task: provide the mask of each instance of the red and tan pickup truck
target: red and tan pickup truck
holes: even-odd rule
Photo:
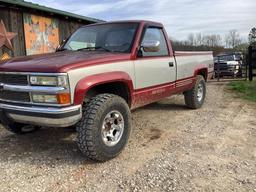
[[[37,130],[39,126],[59,127],[76,126],[78,146],[82,153],[93,160],[106,161],[118,155],[125,146],[128,140],[131,128],[131,110],[179,93],[184,94],[185,104],[192,109],[200,108],[204,103],[206,92],[206,81],[211,77],[213,70],[213,59],[212,52],[174,52],[163,25],[157,22],[145,21],[119,21],[115,22],[107,22],[84,26],[75,31],[54,53],[16,58],[0,63],[0,117],[2,125],[10,131],[19,134],[31,132]]]

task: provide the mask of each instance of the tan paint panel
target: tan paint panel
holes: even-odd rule
[[[176,80],[176,72],[175,63],[174,63],[174,67],[169,67],[169,62],[174,62],[174,57],[165,57],[167,58],[151,59],[144,59],[133,61],[128,61],[112,63],[108,64],[96,65],[72,70],[68,72],[69,79],[71,88],[71,97],[72,103],[74,100],[74,94],[76,85],[79,81],[87,76],[109,72],[121,71],[127,73],[133,81],[133,85],[134,89],[139,89],[157,85],[165,83],[172,82]],[[179,56],[176,58],[177,62],[177,80],[187,78],[193,76],[196,69],[204,64],[207,67],[213,63],[213,57],[210,55],[196,55],[194,56]],[[214,69],[210,69],[209,72],[213,70]]]

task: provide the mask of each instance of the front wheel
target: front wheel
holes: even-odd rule
[[[82,153],[86,155],[90,159],[98,161],[106,161],[115,157],[122,151],[127,143],[129,137],[131,124],[131,120],[129,107],[124,99],[116,95],[110,94],[100,94],[90,100],[84,107],[84,111],[83,116],[81,120],[77,125],[78,138],[77,139],[78,146]]]
[[[194,87],[190,90],[185,92],[184,94],[185,102],[188,107],[192,109],[196,109],[200,108],[203,104],[205,99],[206,93],[206,85],[204,77],[200,75],[199,74],[196,78],[196,82]]]

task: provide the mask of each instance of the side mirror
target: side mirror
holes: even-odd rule
[[[160,49],[160,41],[148,40],[150,41],[146,41],[142,42],[142,45],[141,46],[144,52],[158,52]]]

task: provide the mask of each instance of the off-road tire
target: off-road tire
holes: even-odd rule
[[[84,105],[84,110],[82,118],[77,124],[76,128],[77,130],[77,141],[78,147],[83,154],[89,158],[96,161],[101,161],[101,162],[109,160],[115,157],[123,150],[127,143],[130,134],[131,126],[131,119],[129,107],[124,99],[116,95],[110,94],[99,94],[91,99],[91,100]],[[102,126],[105,116],[112,110],[119,111],[122,115],[124,119],[124,130],[120,140],[116,145],[112,146],[108,146],[103,142],[102,135]]]
[[[206,85],[204,77],[200,75],[199,74],[196,78],[196,82],[194,86],[191,90],[187,91],[184,93],[185,103],[187,106],[188,107],[192,109],[197,109],[201,107],[202,107],[203,104],[205,99],[206,93]],[[203,91],[203,95],[201,100],[199,101],[197,94],[198,94],[198,89],[199,85],[202,85]]]

